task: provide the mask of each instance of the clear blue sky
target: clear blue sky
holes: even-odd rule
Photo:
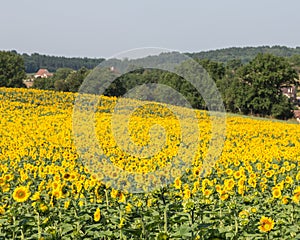
[[[36,52],[51,55],[67,56],[108,57],[122,51],[134,48],[147,47],[159,47],[183,51],[195,52],[206,50],[224,48],[234,46],[283,45],[292,47],[300,46],[300,0],[254,0],[250,1],[242,0],[189,0],[185,1],[179,0],[112,0],[108,1],[98,0],[43,0],[3,0],[0,6],[0,50],[16,50],[20,52],[32,53]]]

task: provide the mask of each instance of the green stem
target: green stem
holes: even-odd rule
[[[219,212],[219,216],[221,222],[222,220],[222,208],[220,200],[219,201],[219,209],[220,207]]]
[[[107,188],[105,191],[106,203],[107,212],[109,210],[109,206],[108,195]]]
[[[294,212],[295,210],[294,203],[292,203],[292,208],[291,219],[293,225],[294,223]]]
[[[143,208],[141,214],[141,218],[142,232],[142,239],[145,239],[146,238],[145,234],[146,236],[145,232],[145,228],[143,216]]]
[[[13,239],[15,239],[15,231],[16,225],[15,227],[15,222],[16,220],[14,215],[13,217],[13,227],[14,225],[13,230]]]
[[[120,239],[123,239],[122,230],[122,225],[121,227],[122,221],[122,212],[120,206],[119,207],[119,217],[120,221],[119,219],[120,225],[120,229],[119,233],[120,235]]]
[[[195,208],[194,207],[189,215],[190,225],[192,227],[194,223],[194,212]],[[192,231],[191,235],[192,233],[192,239],[194,239],[194,232]]]
[[[166,204],[164,211],[164,232],[167,233],[168,232],[168,228],[167,215],[168,206]]]
[[[145,231],[145,227],[144,222],[142,217],[141,225],[142,223],[142,238],[144,239],[146,237],[145,234],[146,236]]]
[[[24,240],[25,240],[24,234],[22,228],[21,230],[21,239]]]
[[[40,217],[38,211],[37,213],[37,221],[38,235],[38,239],[42,238],[41,237],[41,233],[40,222]]]
[[[238,225],[237,216],[235,212],[234,216],[235,214],[235,236],[237,236],[238,232]]]

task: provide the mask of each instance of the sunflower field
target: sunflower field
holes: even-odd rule
[[[277,239],[300,239],[300,129],[298,124],[250,118],[234,115],[226,115],[226,135],[221,155],[210,169],[204,166],[211,130],[210,115],[204,111],[198,111],[200,141],[196,143],[196,152],[183,154],[192,162],[189,166],[171,170],[172,183],[160,185],[161,175],[144,180],[141,176],[146,173],[168,168],[178,151],[181,141],[181,127],[187,128],[186,133],[192,132],[188,118],[179,124],[172,112],[158,104],[153,104],[148,108],[140,108],[131,116],[129,126],[132,131],[132,140],[144,149],[147,144],[157,144],[151,142],[149,132],[153,124],[159,124],[167,131],[166,143],[168,147],[149,157],[136,157],[126,154],[120,147],[121,139],[113,139],[110,118],[117,100],[116,98],[101,97],[101,103],[96,114],[95,127],[97,138],[96,144],[101,145],[103,152],[117,168],[136,173],[134,179],[122,179],[117,171],[109,164],[87,163],[85,153],[79,151],[74,139],[72,119],[76,94],[36,90],[0,88],[0,239]],[[156,186],[152,191],[133,193],[125,189],[133,182],[141,185],[150,183]],[[188,110],[183,108],[177,110],[186,116]],[[108,177],[123,187],[117,188]],[[85,139],[82,139],[81,146],[85,144]]]

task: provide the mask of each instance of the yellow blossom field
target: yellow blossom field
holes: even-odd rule
[[[300,239],[300,125],[279,121],[264,120],[232,115],[226,116],[226,133],[222,154],[210,169],[204,164],[208,149],[211,130],[210,115],[204,111],[197,111],[196,115],[199,120],[199,142],[195,143],[196,150],[182,154],[191,162],[187,167],[170,170],[171,183],[162,186],[161,181],[165,176],[159,174],[144,181],[143,174],[168,169],[180,147],[182,127],[190,135],[193,131],[188,118],[186,109],[176,108],[186,118],[179,124],[172,112],[159,104],[153,104],[148,108],[140,108],[130,119],[129,127],[132,131],[132,138],[143,150],[151,141],[149,133],[151,126],[159,123],[167,131],[166,143],[168,147],[148,157],[134,157],[123,152],[111,131],[110,118],[117,100],[116,98],[101,97],[101,103],[96,114],[95,129],[98,141],[94,144],[102,146],[103,152],[116,168],[135,174],[135,179],[122,178],[110,165],[86,160],[88,156],[79,151],[74,139],[73,124],[74,103],[77,95],[72,93],[63,93],[48,91],[0,88],[0,239],[276,239]],[[134,181],[139,186],[150,184],[157,187],[148,192],[133,193],[128,190]],[[108,177],[118,183],[120,188],[114,187]],[[81,146],[88,139],[81,139]]]

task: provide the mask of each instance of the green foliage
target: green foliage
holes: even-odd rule
[[[192,85],[192,84],[186,81],[181,77],[173,73],[167,72],[162,70],[154,69],[139,69],[123,75],[118,78],[105,90],[104,94],[108,96],[121,96],[126,93],[138,86],[143,86],[140,91],[136,91],[134,96],[131,94],[132,97],[151,101],[155,100],[161,102],[170,103],[170,104],[183,106],[186,102],[182,99],[178,99],[178,92],[185,97],[192,107],[200,109],[204,109],[205,105],[201,96],[197,91]],[[183,72],[185,66],[181,66]],[[96,84],[90,84],[94,86]],[[161,85],[165,86],[167,87],[162,87]],[[171,87],[173,91],[170,90]]]
[[[223,100],[227,111],[244,114],[252,114],[262,116],[271,116],[280,119],[287,119],[293,116],[292,110],[293,106],[290,100],[283,96],[281,89],[282,85],[297,85],[297,81],[298,76],[295,70],[285,58],[276,56],[269,54],[258,54],[254,59],[247,64],[242,65],[240,60],[232,61],[228,62],[225,77],[217,82],[219,89],[222,94]]]
[[[258,54],[255,59],[254,59],[248,64],[241,68],[240,73],[244,81],[255,87],[273,87],[278,89],[282,84],[295,84],[295,80],[297,77],[296,71],[292,69],[288,62],[284,58],[275,56],[270,54]]]
[[[33,88],[47,90],[54,90],[54,79],[51,77],[47,78],[36,78],[34,81]]]
[[[231,78],[231,77],[226,76],[226,77],[218,81],[217,83],[219,90],[222,94],[223,102],[227,111],[235,113],[241,113],[248,114],[249,112],[247,106],[247,98],[249,90],[249,88],[235,76]]]
[[[72,92],[77,92],[79,88],[83,82],[85,78],[88,74],[89,72],[87,68],[84,67],[77,71],[71,72],[65,80],[65,84],[67,88],[67,91]]]
[[[238,69],[237,76],[241,79],[243,88],[246,89],[247,95],[244,95],[246,101],[245,103],[250,113],[265,116],[279,111],[279,106],[284,109],[288,109],[289,113],[292,109],[289,104],[283,101],[281,87],[285,84],[295,84],[298,77],[296,72],[289,64],[286,59],[269,54],[258,54],[256,58],[249,63]],[[277,117],[283,115],[276,113]]]
[[[235,72],[238,68],[242,67],[243,63],[242,63],[241,59],[231,59],[233,60],[229,60],[226,64],[227,70],[229,70]]]
[[[117,78],[118,74],[110,70],[109,68],[98,67],[88,74],[84,82],[82,82],[81,89],[84,89],[85,94],[86,93],[95,94],[104,93],[108,93],[112,92],[111,96],[116,96],[118,91],[122,91],[120,89],[122,86],[120,84],[116,84],[112,85],[110,84],[113,80]],[[81,91],[80,88],[79,91]]]
[[[294,55],[289,58],[289,62],[294,66],[300,66],[300,54],[296,54],[298,55]]]
[[[225,76],[225,66],[221,63],[216,62],[206,59],[202,59],[204,60],[198,60],[198,61],[203,68],[208,72],[211,78],[215,81],[217,81],[221,79]]]
[[[71,73],[75,71],[74,70],[70,68],[59,68],[54,74],[52,78],[53,84],[54,89],[58,91],[68,91],[68,87],[66,83],[66,80]]]
[[[283,46],[260,46],[258,47],[233,47],[224,49],[214,50],[204,52],[192,53],[187,53],[190,57],[198,59],[208,59],[214,61],[226,63],[232,60],[239,59],[244,63],[247,63],[253,59],[259,54],[263,54],[268,53],[277,56],[286,57],[290,57],[294,55],[300,54],[300,47],[292,48],[287,47]]]
[[[281,96],[280,102],[273,104],[271,111],[271,115],[276,118],[279,119],[285,119],[285,120],[290,118],[293,117],[293,112],[290,110],[294,108],[293,107],[291,103],[287,97],[285,96]]]
[[[24,69],[24,64],[23,59],[19,55],[14,52],[12,52],[0,51],[0,86],[3,87],[24,87],[26,86],[23,84],[23,80],[27,77],[26,76]]]
[[[78,58],[74,57],[72,58],[53,56],[42,55],[37,53],[34,53],[30,55],[26,54],[22,54],[22,56],[24,60],[25,65],[25,69],[27,73],[34,73],[38,71],[38,69],[42,68],[46,68],[47,69],[51,72],[55,72],[57,69],[62,68],[70,68],[74,70],[78,70],[83,67],[87,68],[88,69],[92,69],[94,68],[101,63],[104,59],[100,58],[99,59],[85,58]]]
[[[88,75],[89,71],[88,69],[84,67],[77,71],[67,68],[62,68],[58,69],[56,73],[52,77],[46,78],[39,78],[35,79],[33,87],[38,89],[49,90],[53,90],[69,92],[77,92],[83,81],[87,75]]]
[[[54,81],[59,80],[65,80],[69,75],[69,74],[73,72],[74,70],[70,68],[60,68],[58,69],[57,69],[53,76]]]

